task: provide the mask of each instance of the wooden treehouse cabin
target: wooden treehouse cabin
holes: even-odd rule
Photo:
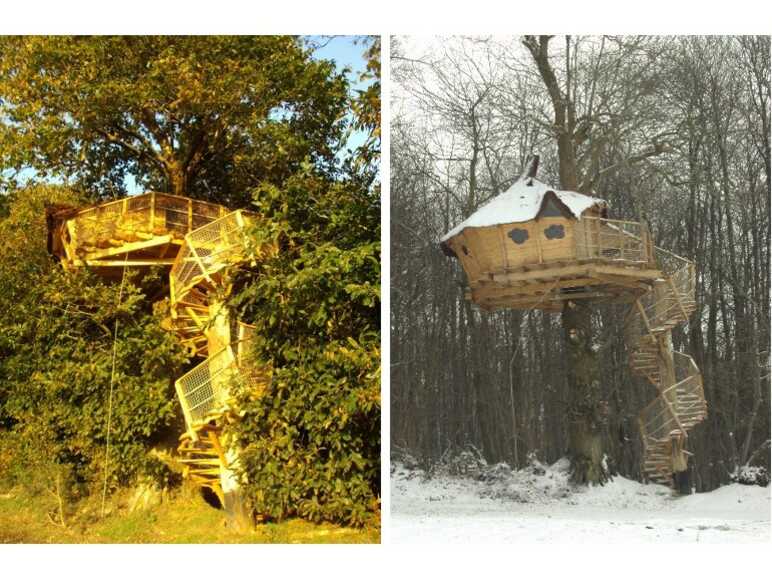
[[[162,193],[148,193],[85,208],[49,207],[47,215],[50,251],[59,258],[65,268],[86,267],[109,279],[121,279],[125,268],[166,267],[169,274],[171,316],[168,326],[201,362],[175,381],[175,386],[186,424],[186,431],[180,438],[179,452],[185,468],[184,475],[197,485],[211,489],[228,511],[238,509],[238,482],[233,472],[239,450],[221,434],[225,422],[239,419],[230,388],[238,382],[259,394],[270,379],[270,368],[259,368],[249,364],[245,355],[254,328],[230,317],[222,302],[230,289],[230,273],[245,261],[257,259],[272,248],[250,248],[245,230],[257,216],[242,210],[233,211],[223,206]]]
[[[647,226],[643,223],[608,219],[608,203],[598,198],[570,191],[560,191],[530,177],[523,177],[508,190],[494,198],[445,235],[439,244],[447,255],[458,259],[466,274],[469,288],[465,296],[486,311],[505,308],[532,309],[559,312],[567,300],[589,300],[630,304],[625,333],[631,369],[655,387],[658,395],[640,414],[639,421],[644,450],[643,472],[651,481],[673,484],[673,474],[685,471],[688,452],[684,449],[688,431],[705,418],[707,411],[700,373],[690,356],[672,351],[672,327],[687,322],[695,307],[695,268],[692,262],[654,246]]]

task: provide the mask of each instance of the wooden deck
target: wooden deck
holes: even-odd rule
[[[167,194],[152,192],[85,208],[54,213],[52,252],[59,256],[65,267],[89,266],[102,268],[143,267],[155,265],[171,266],[187,234],[229,213],[229,209],[220,205]]]
[[[563,301],[570,299],[600,299],[607,301],[629,302],[650,290],[654,282],[662,276],[660,269],[650,267],[649,262],[632,262],[607,258],[588,258],[569,261],[558,261],[534,264],[513,269],[484,273],[466,294],[467,298],[489,311],[503,308],[524,309],[541,309],[554,312],[562,309]]]

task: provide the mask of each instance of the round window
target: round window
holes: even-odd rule
[[[516,228],[509,231],[508,235],[514,243],[519,245],[524,243],[528,239],[529,235],[527,230],[523,229]]]
[[[553,224],[544,230],[545,237],[548,239],[561,239],[565,237],[565,233],[564,226],[559,224]]]

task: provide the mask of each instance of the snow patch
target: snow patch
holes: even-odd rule
[[[565,458],[546,466],[533,457],[527,467],[514,471],[505,463],[481,467],[474,476],[456,476],[438,469],[431,475],[419,469],[406,467],[400,462],[392,462],[392,536],[396,542],[453,542],[574,541],[578,540],[612,542],[669,541],[768,541],[770,537],[770,496],[768,488],[732,484],[711,492],[685,496],[674,496],[668,488],[660,485],[647,485],[618,476],[604,486],[586,487],[574,486],[569,480],[570,462]]]

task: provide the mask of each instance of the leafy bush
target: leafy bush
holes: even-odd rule
[[[160,326],[165,302],[152,306],[134,276],[128,275],[119,303],[120,284],[109,284],[84,269],[66,272],[46,252],[44,202],[76,200],[76,196],[56,187],[36,187],[17,192],[8,217],[0,221],[0,236],[11,248],[0,256],[0,326],[3,330],[0,342],[0,416],[6,429],[0,436],[22,468],[16,471],[23,478],[25,466],[41,461],[69,467],[75,480],[87,484],[103,477],[115,324],[118,323],[109,466],[110,487],[130,482],[144,464],[148,447],[175,418],[175,398],[172,381],[186,357],[172,336]],[[158,287],[161,279],[155,274],[140,281],[147,288]]]
[[[257,325],[253,354],[257,362],[273,364],[273,380],[266,393],[255,401],[247,391],[239,395],[244,418],[232,427],[242,448],[241,463],[247,478],[246,493],[255,510],[275,518],[297,515],[315,521],[327,520],[360,525],[378,508],[380,460],[380,289],[380,214],[377,198],[367,191],[303,174],[291,179],[284,191],[268,186],[255,193],[255,204],[262,219],[251,235],[255,244],[276,243],[281,250],[241,276],[232,303],[242,319]]]

